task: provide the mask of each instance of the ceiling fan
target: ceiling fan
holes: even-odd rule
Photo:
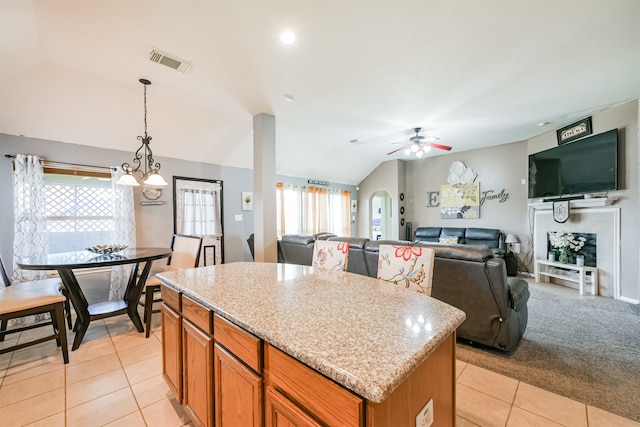
[[[432,136],[427,136],[427,137],[420,135],[421,128],[419,127],[414,128],[415,135],[410,138],[408,142],[402,142],[403,146],[386,154],[390,155],[399,151],[404,150],[405,154],[409,156],[412,154],[419,158],[429,151],[432,147],[438,149],[449,151],[453,148],[452,147],[435,143],[439,138]]]

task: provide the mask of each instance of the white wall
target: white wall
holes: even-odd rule
[[[405,162],[400,160],[391,160],[381,164],[368,176],[358,185],[358,237],[371,238],[370,232],[371,228],[371,207],[370,203],[372,195],[377,191],[386,191],[389,195],[392,201],[391,212],[391,220],[392,228],[388,238],[393,239],[404,239],[404,227],[400,238],[400,220],[399,211],[400,207],[399,194],[405,191],[401,185],[404,181],[405,169]]]

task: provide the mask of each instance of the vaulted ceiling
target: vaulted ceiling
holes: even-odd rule
[[[640,96],[640,1],[633,1],[312,1],[213,1],[1,0],[0,132],[128,151],[138,149],[137,136],[143,134],[143,88],[137,79],[146,78],[152,82],[148,89],[148,124],[155,155],[252,169],[252,117],[266,112],[276,117],[276,173],[356,185],[383,161],[406,157],[401,151],[387,156],[419,126],[456,152],[519,141],[567,125],[592,113]],[[192,64],[185,74],[149,60],[151,50],[160,49]],[[294,44],[282,44],[279,34],[288,29],[297,36]],[[434,149],[428,156],[445,153]]]

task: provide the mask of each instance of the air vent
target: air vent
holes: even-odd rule
[[[184,73],[188,71],[191,67],[191,63],[184,60],[174,55],[161,51],[157,49],[153,49],[149,55],[149,59],[153,62],[161,64]]]

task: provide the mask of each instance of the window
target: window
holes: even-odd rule
[[[48,252],[53,253],[72,251],[100,244],[107,244],[115,241],[115,225],[113,215],[114,198],[109,172],[94,172],[71,169],[55,169],[45,167],[44,173],[45,191],[45,211],[48,242]]]
[[[351,236],[350,219],[350,191],[346,190],[329,189],[310,186],[285,185],[283,182],[276,185],[278,227],[277,231],[279,239],[283,234],[301,234],[310,235],[320,232],[330,232],[342,236]]]

